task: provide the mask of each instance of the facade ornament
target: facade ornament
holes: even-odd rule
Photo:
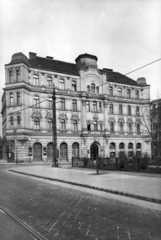
[[[64,113],[60,113],[58,119],[64,120],[68,120],[67,115]]]
[[[86,106],[86,100],[82,100],[82,106]]]
[[[125,122],[123,117],[119,117],[118,122],[118,123],[122,123],[123,124]]]
[[[116,122],[114,117],[110,117],[108,122],[111,123],[111,122],[115,123]]]
[[[95,114],[93,117],[94,122],[95,121],[98,121],[99,118],[98,115]]]
[[[37,110],[33,112],[31,116],[33,119],[36,118],[37,118],[41,119],[42,117],[41,112]]]
[[[71,119],[73,121],[79,121],[80,120],[78,115],[76,114],[72,114]]]
[[[128,123],[133,124],[133,122],[131,118],[128,118],[127,120],[127,124],[130,124]]]
[[[103,125],[103,121],[98,121],[99,126],[100,125]]]
[[[50,111],[48,111],[45,117],[45,118],[49,120],[49,119],[53,119],[53,113]]]
[[[90,123],[90,125],[94,122],[91,120],[87,120],[87,125],[89,125]]]
[[[135,125],[139,124],[140,126],[141,122],[141,121],[138,117],[135,122]]]

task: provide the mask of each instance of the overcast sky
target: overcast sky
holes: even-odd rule
[[[56,0],[0,0],[0,32],[1,36],[0,41],[0,78],[1,94],[5,83],[4,64],[9,63],[13,54],[17,52],[22,52],[28,57],[28,52],[34,52],[43,57],[52,56],[56,59],[75,63],[75,59],[79,54],[88,53],[98,56],[98,68],[111,68],[124,74],[151,62],[161,58],[161,0]],[[137,77],[145,77],[147,81],[151,86],[151,99],[156,98],[158,94],[161,94],[161,61],[157,62],[128,76],[137,81]]]

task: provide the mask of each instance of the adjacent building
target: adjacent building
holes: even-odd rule
[[[57,135],[57,147],[59,151],[59,161],[71,161],[72,156],[88,157],[97,158],[98,156],[115,158],[120,156],[125,153],[129,156],[146,153],[151,154],[151,145],[149,132],[141,128],[141,107],[150,107],[150,87],[146,82],[146,78],[140,78],[136,81],[122,74],[107,68],[99,69],[97,63],[97,57],[86,53],[80,55],[75,59],[75,63],[70,63],[56,60],[52,57],[48,56],[46,58],[40,57],[35,53],[29,52],[29,59],[22,53],[15,53],[12,57],[10,63],[5,65],[5,86],[2,98],[2,112],[3,146],[6,158],[10,156],[8,152],[14,152],[14,159],[21,161],[51,161],[53,151],[52,138],[52,128],[53,108],[52,104],[53,84],[56,86],[56,113]],[[28,156],[28,150],[30,146],[32,156]]]
[[[161,98],[159,99],[153,100],[151,103],[151,117],[152,135],[152,153],[153,159],[160,159],[161,162]]]

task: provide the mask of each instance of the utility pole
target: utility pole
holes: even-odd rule
[[[53,122],[52,126],[53,134],[53,152],[52,167],[58,167],[57,152],[57,136],[56,121],[56,97],[55,88],[55,84],[53,84],[53,94],[52,98],[53,102]]]

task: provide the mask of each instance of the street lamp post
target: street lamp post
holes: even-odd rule
[[[53,134],[53,156],[52,163],[52,167],[56,167],[58,166],[57,155],[57,136],[56,121],[56,97],[55,88],[55,84],[53,84],[53,97],[52,95],[53,103],[53,122],[52,126]]]

